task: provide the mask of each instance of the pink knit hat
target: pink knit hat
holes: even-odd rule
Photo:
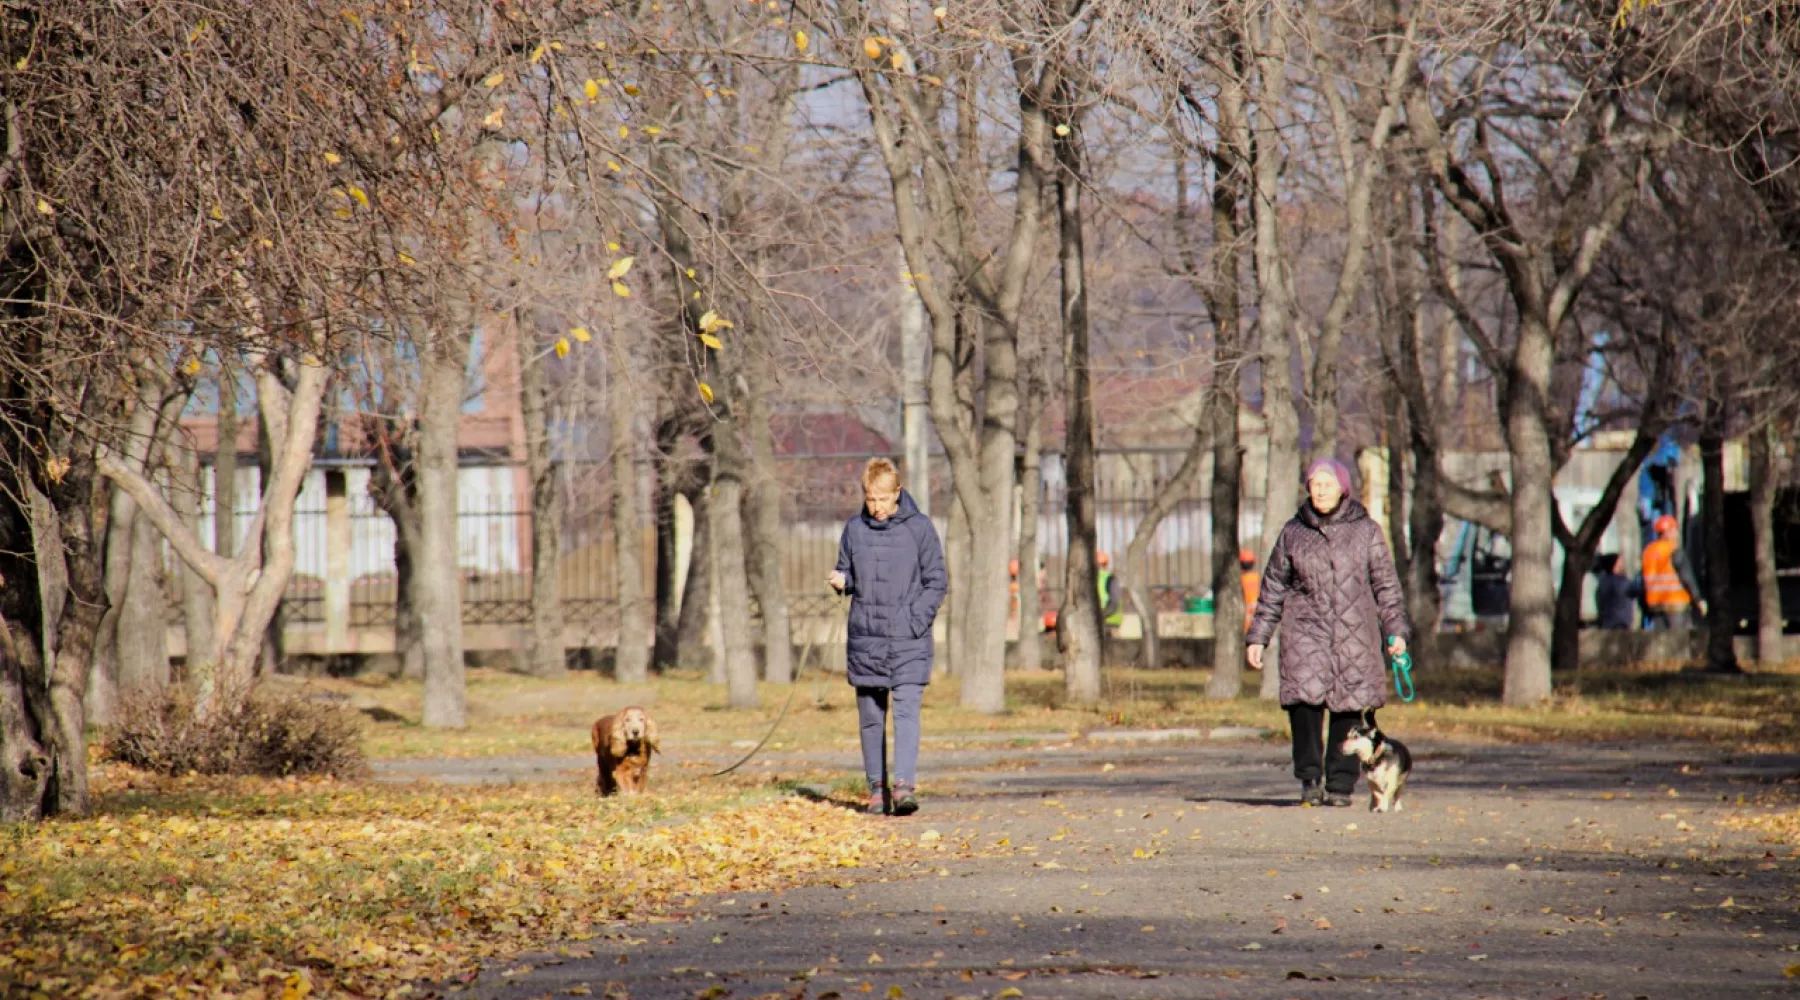
[[[1351,472],[1345,464],[1334,457],[1320,457],[1309,464],[1303,481],[1310,482],[1319,471],[1328,470],[1335,476],[1343,493],[1348,494],[1352,492],[1352,483]]]

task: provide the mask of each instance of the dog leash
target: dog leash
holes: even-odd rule
[[[1388,658],[1389,665],[1392,670],[1397,695],[1406,703],[1414,702],[1415,691],[1411,675],[1413,662],[1410,652],[1403,651]]]
[[[821,644],[815,641],[806,646],[789,686],[789,692],[777,717],[764,737],[738,761],[719,771],[711,773],[708,777],[715,778],[730,774],[751,760],[772,738],[787,715],[815,650]],[[834,620],[843,620],[842,612],[845,599],[843,595],[837,595],[832,605],[831,615]],[[828,626],[828,632],[833,630]]]

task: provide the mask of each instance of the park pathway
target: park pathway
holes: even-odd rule
[[[1759,812],[1758,798],[1795,794],[1800,757],[1730,755],[1688,745],[1492,746],[1416,741],[1417,771],[1401,814],[1297,806],[1283,746],[1265,741],[1097,747],[1084,743],[926,753],[926,808],[915,818],[878,820],[920,845],[918,860],[890,870],[851,872],[841,884],[706,899],[674,921],[625,925],[574,948],[490,968],[458,994],[499,999],[574,995],[658,998],[840,997],[1209,998],[1597,998],[1681,1000],[1800,996],[1800,980],[1783,974],[1800,963],[1800,853],[1720,821]]]

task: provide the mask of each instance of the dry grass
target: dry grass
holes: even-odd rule
[[[1562,681],[1550,705],[1526,709],[1503,707],[1498,672],[1467,671],[1418,676],[1418,700],[1409,705],[1391,702],[1383,722],[1396,732],[1506,741],[1558,740],[1693,739],[1751,749],[1791,749],[1800,745],[1800,672],[1770,672],[1729,679],[1682,673],[1595,672]],[[468,681],[469,727],[461,732],[426,730],[408,721],[366,724],[369,757],[471,757],[518,754],[564,755],[588,752],[588,728],[596,717],[635,702],[650,708],[670,746],[722,746],[763,737],[788,695],[788,688],[763,685],[761,708],[741,713],[723,709],[723,690],[692,674],[669,674],[640,687],[623,687],[595,674],[577,673],[553,682],[475,669]],[[1285,731],[1285,713],[1252,695],[1223,703],[1205,698],[1205,671],[1108,671],[1101,704],[1088,709],[1065,706],[1060,675],[1048,672],[1008,675],[1009,711],[992,717],[960,708],[953,678],[934,683],[926,692],[925,735],[928,741],[1067,735],[1100,729],[1243,726]],[[839,679],[807,679],[794,692],[792,706],[770,747],[792,749],[851,745],[855,727],[852,691]],[[352,679],[307,682],[413,721],[418,718],[421,689],[417,683]]]

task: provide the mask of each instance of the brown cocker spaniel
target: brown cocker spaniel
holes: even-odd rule
[[[597,764],[597,790],[602,797],[617,794],[641,794],[646,790],[651,754],[660,751],[656,724],[642,707],[630,706],[613,715],[602,717],[592,727],[591,736]]]

